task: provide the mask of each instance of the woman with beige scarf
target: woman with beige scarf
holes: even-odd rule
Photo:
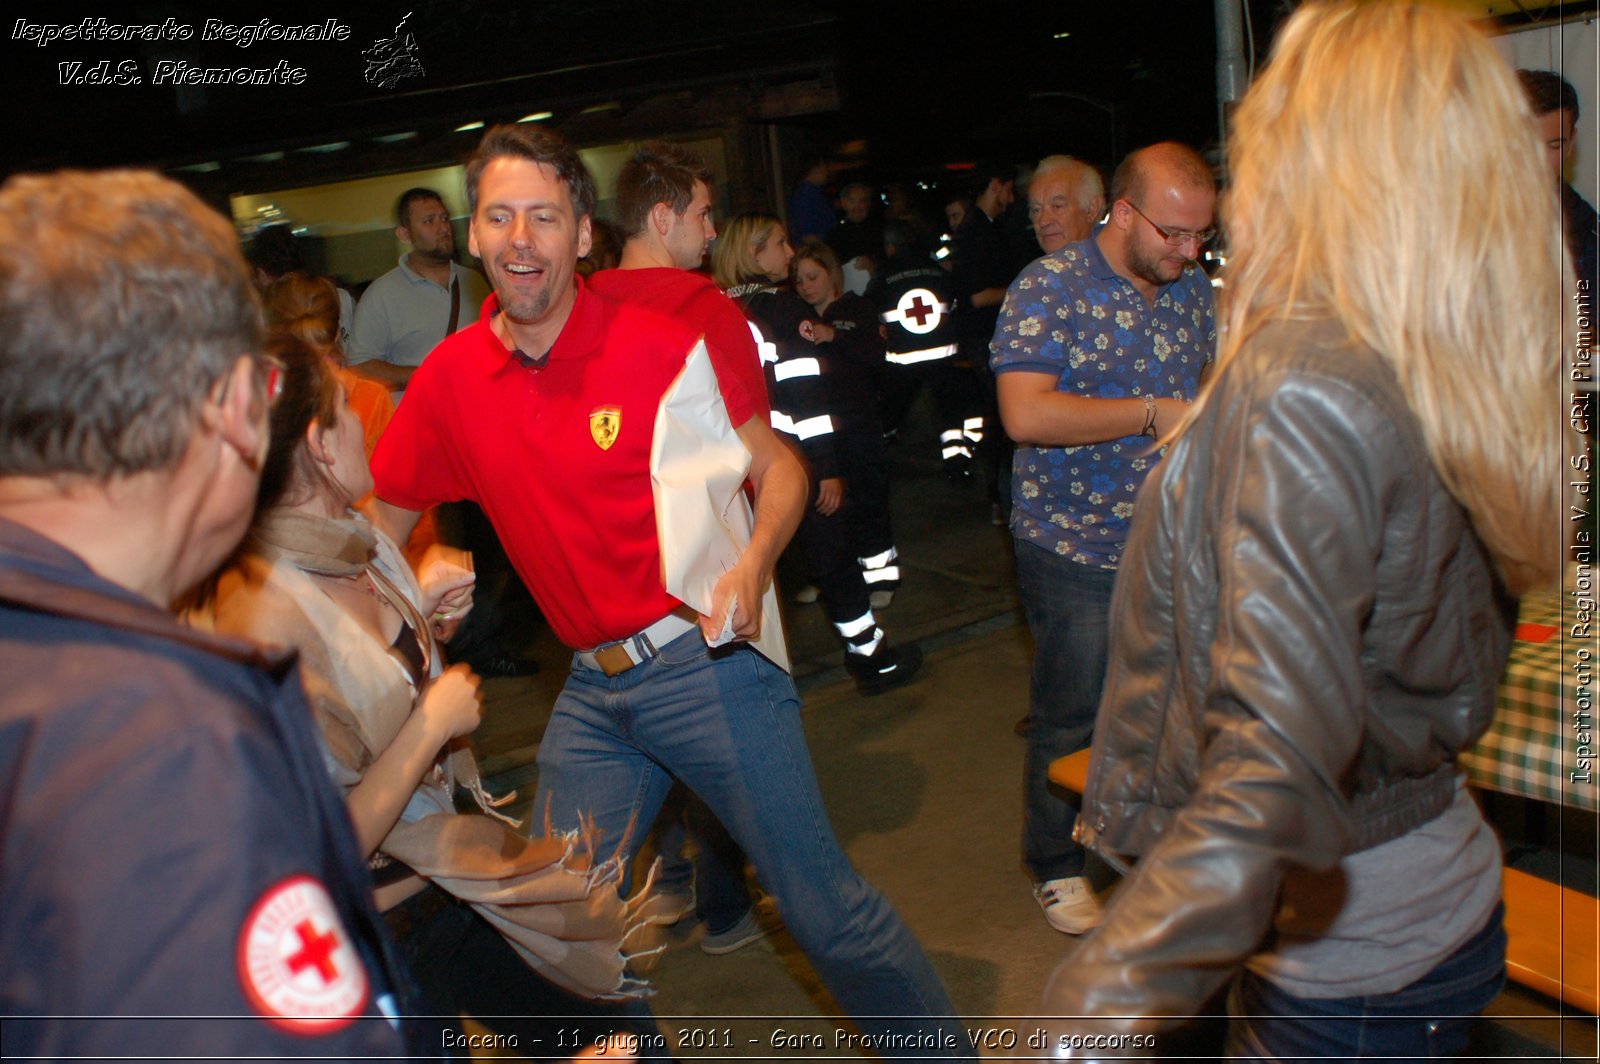
[[[494,809],[464,738],[480,721],[478,680],[464,665],[443,669],[433,630],[469,610],[472,573],[441,561],[425,566],[421,585],[394,543],[350,507],[372,488],[359,422],[326,361],[304,344],[287,336],[276,339],[283,388],[271,411],[272,441],[263,471],[257,517],[243,557],[219,581],[215,601],[215,627],[258,641],[297,647],[330,769],[346,796],[358,840],[372,858],[376,899],[425,993],[439,1010],[471,1012],[499,1035],[514,1036],[518,1055],[534,1059],[569,1056],[589,1045],[618,1046],[629,1032],[655,1035],[641,984],[627,975],[622,940],[643,921],[637,907],[617,899],[617,861],[592,859],[581,838],[525,836]],[[475,814],[456,813],[452,797],[458,784],[479,807]]]

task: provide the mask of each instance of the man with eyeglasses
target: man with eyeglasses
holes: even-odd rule
[[[1181,419],[1215,350],[1214,304],[1209,282],[1194,260],[1211,237],[1216,194],[1212,172],[1201,157],[1186,146],[1165,142],[1131,153],[1113,176],[1110,216],[1089,235],[1035,261],[1010,285],[990,347],[1004,427],[1018,445],[1014,466],[1011,527],[1016,543],[1019,593],[1035,643],[1027,736],[1023,854],[1037,898],[1052,928],[1079,935],[1100,923],[1100,905],[1084,872],[1085,851],[1072,838],[1078,810],[1048,787],[1050,762],[1088,746],[1106,667],[1109,603],[1138,488],[1160,459],[1154,441]]]

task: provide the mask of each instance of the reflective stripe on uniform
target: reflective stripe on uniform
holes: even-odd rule
[[[941,346],[905,352],[891,352],[886,354],[886,361],[900,365],[909,365],[953,356],[957,350],[957,344],[948,344]]]
[[[767,341],[760,329],[754,321],[747,321],[758,349],[760,360],[763,364],[778,361],[777,345]]]
[[[775,365],[773,370],[775,380],[780,382],[793,378],[812,376],[820,376],[821,372],[819,360],[814,357],[808,357],[780,362]]]
[[[931,333],[939,327],[944,316],[949,314],[952,308],[949,303],[939,301],[933,292],[925,288],[912,288],[902,294],[895,307],[879,316],[885,323],[898,325],[912,333],[920,335]]]
[[[787,414],[775,409],[772,413],[772,426],[774,430],[780,431],[804,440],[834,432],[830,415],[818,415],[797,422]]]

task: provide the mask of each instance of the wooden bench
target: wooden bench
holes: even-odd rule
[[[1600,912],[1599,899],[1508,867],[1504,873],[1505,925],[1508,937],[1507,976],[1512,980],[1593,1014],[1600,1010],[1600,954],[1597,950],[1597,916]]]
[[[1049,767],[1048,774],[1050,781],[1068,790],[1081,795],[1086,785],[1091,749],[1087,748],[1075,753],[1054,760]]]
[[[1506,909],[1505,924],[1508,940],[1506,965],[1508,979],[1563,1001],[1592,1015],[1600,1010],[1600,916],[1600,900],[1521,871],[1507,867],[1503,877],[1503,893]],[[1048,775],[1052,782],[1081,795],[1086,784],[1091,751],[1087,749],[1052,761]]]

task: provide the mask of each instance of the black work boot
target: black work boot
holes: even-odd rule
[[[891,646],[885,638],[870,656],[846,651],[846,667],[854,678],[860,694],[869,698],[910,682],[919,670],[924,658],[919,646],[913,643],[897,647]]]

